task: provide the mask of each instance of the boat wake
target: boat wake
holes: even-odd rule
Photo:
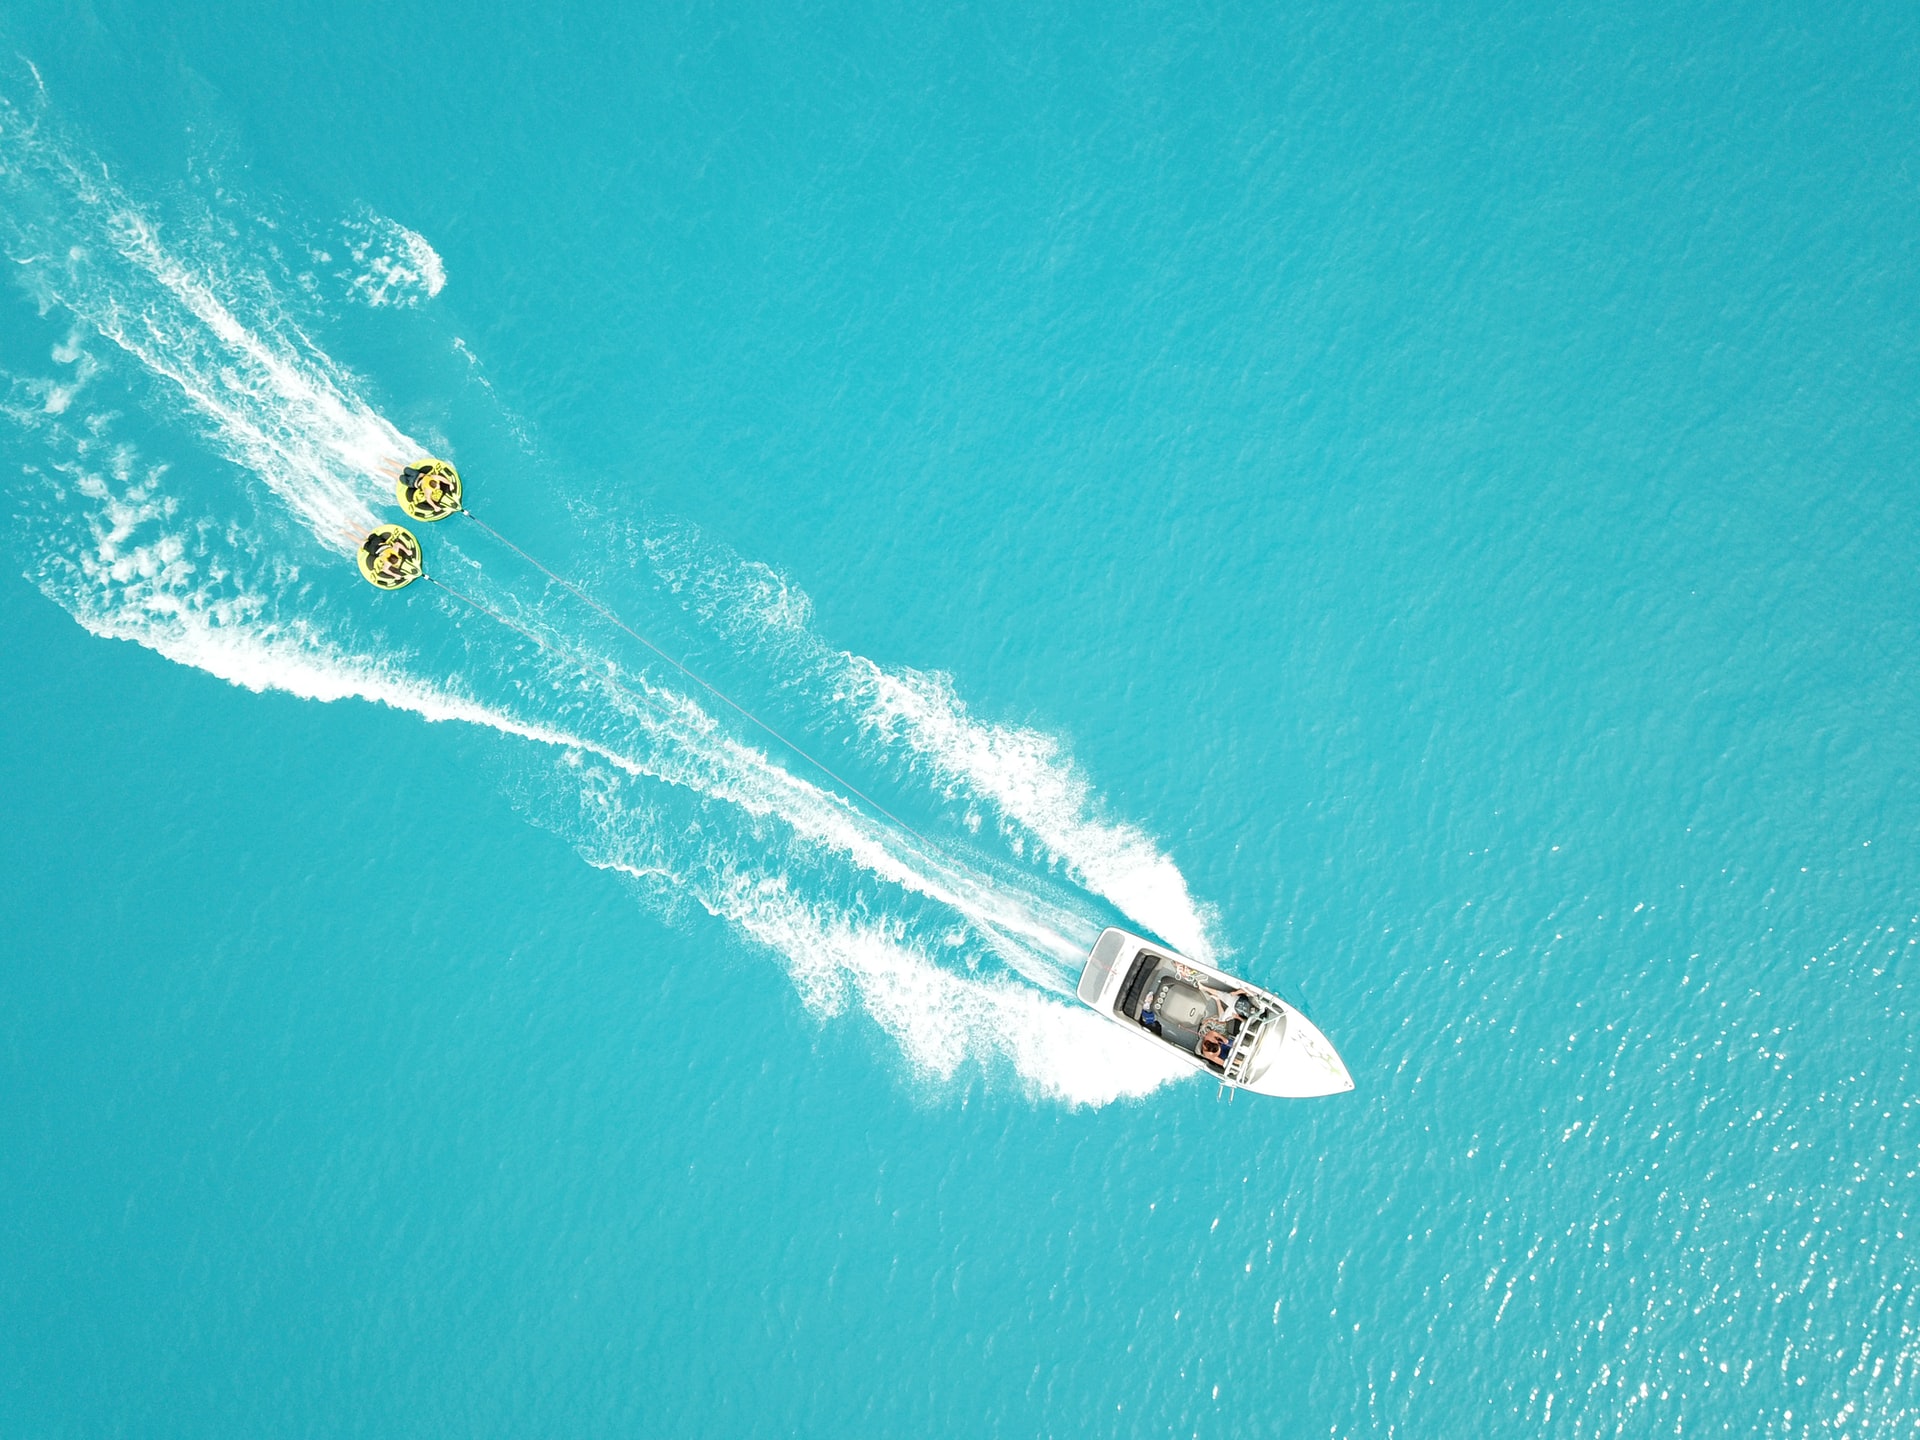
[[[692,903],[779,960],[814,1013],[870,1015],[916,1073],[939,1081],[973,1068],[1008,1069],[1033,1093],[1088,1104],[1146,1092],[1181,1072],[1068,997],[1097,925],[1088,895],[1098,896],[1194,954],[1212,954],[1209,921],[1172,862],[1138,828],[1102,815],[1093,787],[1053,738],[976,720],[947,676],[889,669],[826,644],[795,586],[684,527],[654,526],[639,537],[650,585],[690,600],[691,622],[731,645],[813,732],[839,735],[924,821],[924,834],[853,802],[669,677],[654,677],[585,607],[438,531],[435,565],[512,626],[498,626],[441,594],[396,611],[340,561],[391,500],[378,476],[383,461],[421,453],[310,335],[329,305],[410,304],[438,293],[446,277],[428,242],[392,222],[362,217],[344,230],[362,275],[304,266],[228,212],[183,199],[162,224],[74,146],[56,139],[43,99],[23,108],[0,99],[0,242],[41,319],[39,358],[9,355],[5,412],[36,446],[13,493],[28,575],[94,635],[131,641],[238,686],[326,702],[357,699],[484,731],[521,810],[669,915]]]

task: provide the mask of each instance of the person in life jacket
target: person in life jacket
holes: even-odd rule
[[[422,551],[417,538],[401,525],[384,525],[376,528],[364,538],[357,553],[358,566],[364,578],[378,589],[397,590],[422,577],[424,572]]]
[[[403,511],[413,520],[431,523],[458,512],[462,509],[462,484],[456,468],[448,462],[428,457],[401,471],[396,482],[396,498]]]

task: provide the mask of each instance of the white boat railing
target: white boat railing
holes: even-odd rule
[[[1223,1082],[1230,1084],[1245,1084],[1247,1069],[1267,1027],[1268,1017],[1264,1012],[1243,1021],[1226,1058],[1222,1072]]]

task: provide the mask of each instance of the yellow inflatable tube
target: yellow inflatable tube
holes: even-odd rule
[[[360,572],[369,583],[382,590],[397,590],[422,577],[424,572],[422,551],[418,540],[407,528],[397,525],[384,525],[376,528],[365,537],[356,553]]]
[[[451,463],[428,457],[403,470],[396,481],[396,497],[400,507],[408,517],[418,521],[432,523],[458,512],[462,509],[462,487],[459,474]]]

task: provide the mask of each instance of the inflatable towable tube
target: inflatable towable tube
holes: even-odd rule
[[[396,481],[396,496],[400,507],[409,517],[418,521],[431,523],[458,512],[462,507],[462,486],[458,472],[451,463],[428,457],[403,470]]]
[[[418,539],[403,526],[383,524],[368,534],[356,552],[360,572],[369,583],[382,590],[397,590],[422,577],[424,572],[422,551]]]

